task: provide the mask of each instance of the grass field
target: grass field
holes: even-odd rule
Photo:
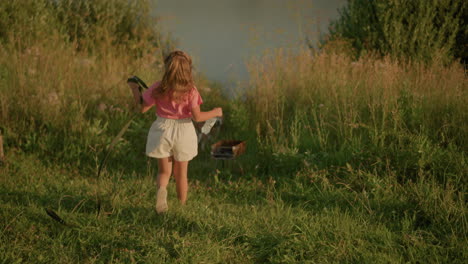
[[[352,181],[338,178],[326,170],[307,170],[290,174],[273,174],[267,179],[259,179],[251,172],[241,175],[215,165],[206,165],[209,161],[205,154],[191,164],[189,202],[185,207],[177,204],[173,182],[170,189],[169,213],[158,216],[154,210],[155,200],[154,177],[149,173],[142,175],[117,172],[105,175],[100,183],[103,205],[101,215],[96,218],[96,184],[94,175],[81,175],[76,168],[61,165],[45,166],[41,158],[33,154],[9,153],[10,162],[1,168],[1,234],[2,263],[259,263],[348,263],[463,263],[466,258],[466,240],[465,197],[461,193],[441,187],[434,183],[422,181],[402,186],[391,177],[379,177],[368,173],[350,172],[348,176],[364,178],[369,191],[354,190]],[[45,208],[53,208],[71,227],[61,225],[46,214]]]
[[[247,140],[247,152],[236,160],[223,162],[211,159],[208,148],[200,147],[198,156],[190,163],[188,204],[182,207],[177,202],[174,183],[169,184],[169,213],[160,216],[155,212],[156,162],[144,156],[146,134],[154,118],[153,113],[137,116],[113,149],[99,179],[96,173],[109,145],[134,112],[131,108],[132,96],[124,80],[135,74],[150,83],[161,78],[163,46],[142,22],[139,32],[147,38],[126,35],[127,16],[109,14],[100,25],[73,15],[68,21],[55,16],[47,0],[17,0],[0,3],[0,16],[12,26],[0,28],[0,132],[4,139],[5,160],[0,162],[0,263],[465,263],[468,257],[467,182],[468,88],[465,69],[457,61],[450,64],[434,61],[428,64],[367,55],[355,60],[330,48],[318,53],[306,50],[293,54],[280,50],[267,52],[249,62],[250,80],[236,98],[225,98],[220,87],[197,75],[195,81],[204,99],[203,110],[222,105],[225,116],[223,124],[206,145],[221,139]],[[94,14],[101,12],[140,12],[148,1],[138,1],[130,8],[108,8],[108,0],[95,5],[60,6],[59,12]],[[55,221],[45,212],[50,208],[64,220],[65,224]],[[90,22],[85,33],[71,30]],[[128,6],[127,0],[111,2]],[[30,1],[30,9],[23,9],[25,1]],[[17,16],[5,16],[12,9]],[[102,208],[97,215],[98,197]],[[43,16],[32,16],[38,9]]]

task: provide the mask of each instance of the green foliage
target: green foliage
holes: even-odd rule
[[[64,40],[75,44],[77,49],[91,52],[112,46],[121,46],[128,52],[132,52],[136,55],[140,55],[148,48],[160,46],[161,37],[156,29],[157,21],[150,13],[151,8],[150,1],[146,0],[132,1],[121,0],[109,1],[92,1],[70,0],[57,1],[51,0],[15,0],[11,1],[1,1],[0,6],[0,42],[7,43],[12,41],[24,48],[34,44],[39,39],[47,38],[51,35],[58,35]]]
[[[57,33],[57,21],[52,9],[47,8],[52,1],[46,0],[14,0],[10,1],[0,1],[0,43],[5,44],[15,38],[21,38],[21,42],[25,42],[24,46],[28,45],[33,41],[41,37]]]
[[[376,52],[382,55],[389,54],[401,59],[410,59],[428,61],[439,59],[450,62],[453,58],[462,58],[465,62],[468,58],[466,46],[467,28],[467,20],[468,5],[466,1],[460,0],[433,0],[429,1],[423,0],[406,1],[398,0],[377,0],[373,1],[363,0],[349,0],[347,5],[340,12],[340,17],[330,25],[330,33],[329,40],[344,39],[351,42],[358,55],[368,52]]]
[[[148,45],[157,46],[160,39],[158,31],[156,29],[156,19],[150,16],[151,8],[149,1],[145,0],[139,1],[128,1],[124,0],[110,1],[92,1],[70,0],[62,1],[50,1],[60,25],[70,41],[77,41],[79,49],[93,49],[95,44],[108,41],[113,45],[121,45],[127,48],[137,49],[149,49]]]

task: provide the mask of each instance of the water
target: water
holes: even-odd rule
[[[345,0],[312,0],[308,1],[300,0],[163,0],[156,0],[155,14],[161,19],[159,26],[163,32],[168,32],[178,41],[177,48],[187,52],[193,57],[195,69],[203,74],[211,80],[217,81],[227,86],[241,82],[248,79],[248,73],[245,65],[252,57],[259,56],[265,49],[280,48],[296,50],[301,47],[305,47],[307,38],[315,45],[320,32],[326,32],[329,20],[337,17],[338,13],[337,9],[344,4]]]

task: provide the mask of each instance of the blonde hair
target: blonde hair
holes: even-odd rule
[[[155,98],[159,98],[168,95],[172,100],[179,101],[183,100],[184,96],[194,87],[192,75],[192,61],[189,55],[181,51],[177,50],[172,52],[166,57],[164,61],[165,67],[165,72],[161,82],[157,88],[153,92],[152,96]]]

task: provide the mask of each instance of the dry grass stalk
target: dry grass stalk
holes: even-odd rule
[[[0,161],[3,161],[5,159],[3,145],[3,137],[1,133],[0,136]]]

